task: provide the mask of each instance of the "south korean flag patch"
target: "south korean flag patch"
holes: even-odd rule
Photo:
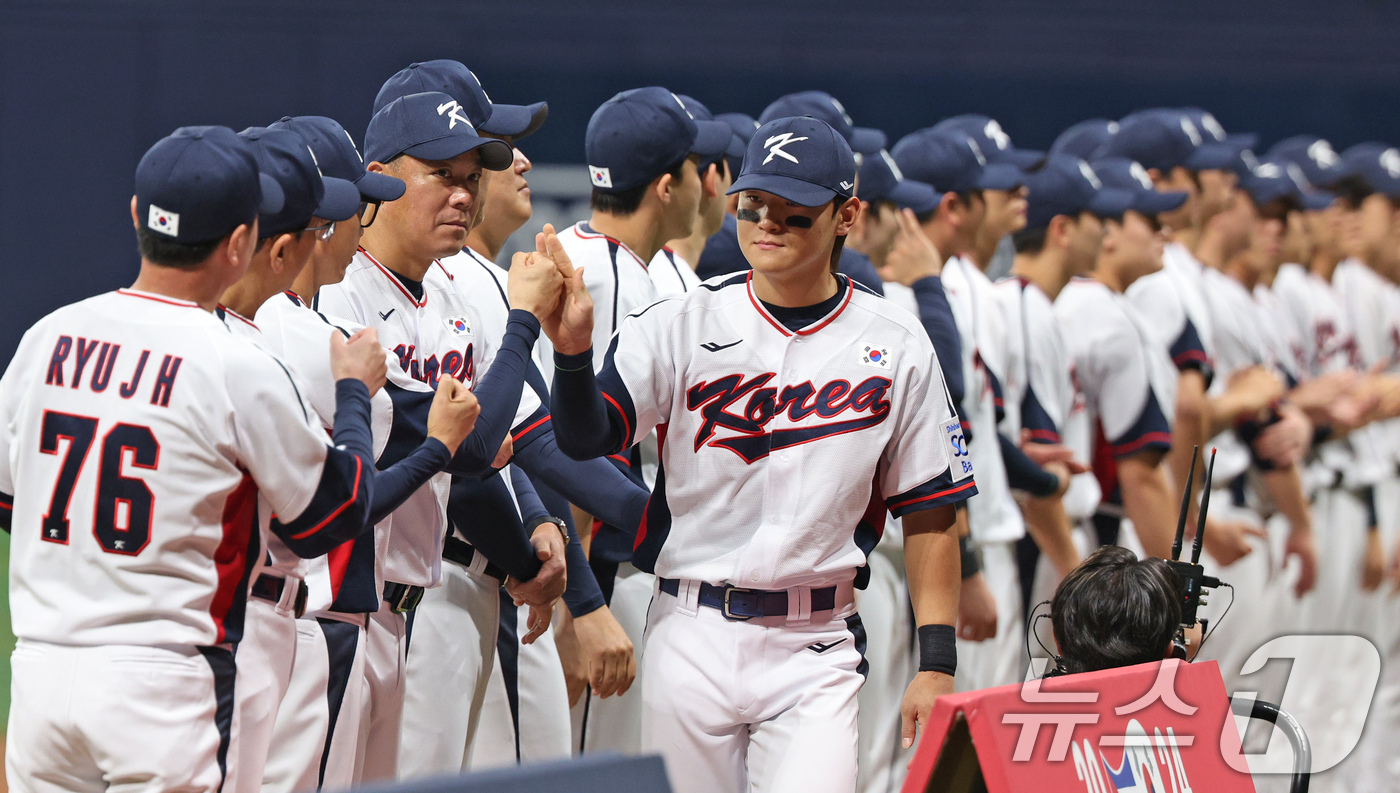
[[[862,354],[860,359],[860,363],[867,366],[888,370],[891,365],[891,355],[888,347],[882,347],[869,344],[864,344],[862,347]]]
[[[444,319],[444,324],[449,331],[455,336],[471,335],[471,329],[469,324],[465,315],[458,315]]]
[[[589,165],[589,169],[591,182],[594,187],[605,188],[611,188],[613,185],[610,174],[610,169],[606,167],[600,167]]]

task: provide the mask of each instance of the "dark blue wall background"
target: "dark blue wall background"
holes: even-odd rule
[[[0,229],[5,287],[0,297],[0,365],[7,362],[22,331],[51,308],[132,281],[137,263],[127,207],[134,166],[149,144],[183,124],[263,125],[287,113],[333,115],[359,137],[381,80],[410,61],[452,56],[472,66],[496,101],[550,101],[550,122],[525,148],[537,162],[581,162],[583,129],[594,107],[620,89],[658,83],[698,97],[716,111],[758,112],[769,100],[788,91],[822,86],[842,99],[858,123],[886,128],[893,138],[957,112],[994,114],[1020,146],[1044,147],[1063,126],[1093,115],[1117,117],[1142,106],[1195,103],[1213,110],[1228,130],[1258,130],[1266,143],[1305,130],[1329,136],[1339,147],[1370,138],[1400,140],[1400,6],[1393,0],[1174,0],[1009,0],[876,2],[579,0],[307,2],[300,0],[54,0],[19,3],[0,0]]]

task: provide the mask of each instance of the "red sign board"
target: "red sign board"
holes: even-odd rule
[[[1239,753],[1240,740],[1216,662],[1192,664],[1169,660],[1119,669],[1060,677],[942,697],[936,704],[903,788],[903,793],[955,793],[985,789],[989,793],[1057,791],[1077,793],[1255,793],[1250,775],[1234,770],[1223,757]]]

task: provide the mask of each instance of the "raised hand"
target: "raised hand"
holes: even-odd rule
[[[480,411],[480,406],[474,394],[463,383],[448,375],[442,375],[430,409],[427,422],[428,436],[439,440],[453,453],[473,430]]]
[[[330,346],[331,370],[335,380],[358,379],[365,383],[372,396],[384,385],[387,375],[387,364],[386,353],[379,343],[375,328],[362,328],[347,340],[339,330],[331,331]]]
[[[556,311],[563,285],[563,279],[553,262],[537,253],[518,252],[513,256],[509,273],[507,290],[511,308],[527,310],[542,321]]]
[[[886,258],[885,264],[879,271],[882,279],[910,286],[923,278],[941,275],[942,258],[935,247],[922,231],[912,210],[903,208],[896,215],[898,227],[892,247]]]
[[[537,251],[544,251],[543,256],[554,263],[564,282],[564,291],[555,313],[548,317],[541,317],[542,328],[553,343],[558,352],[569,355],[582,353],[592,347],[593,315],[593,303],[583,280],[583,268],[574,268],[551,224],[546,224],[542,232],[537,235]]]

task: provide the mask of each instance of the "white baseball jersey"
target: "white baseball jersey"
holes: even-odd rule
[[[1283,265],[1275,277],[1273,289],[1292,316],[1298,318],[1301,336],[1298,364],[1300,376],[1305,379],[1343,370],[1361,370],[1364,366],[1353,327],[1343,299],[1332,283],[1298,265]],[[1345,475],[1354,468],[1355,457],[1348,438],[1336,438],[1317,446],[1315,459],[1308,465],[1308,484],[1312,486],[1333,484],[1338,474]]]
[[[335,385],[324,343],[332,333],[355,333],[361,326],[344,320],[330,318],[310,309],[294,292],[276,294],[259,308],[256,317],[264,346],[279,357],[293,375],[306,401],[323,425],[332,427],[335,415]],[[309,588],[308,615],[327,610],[362,613],[374,612],[385,580],[377,560],[388,558],[390,538],[398,511],[381,520],[372,531],[332,551],[325,557],[308,561],[306,580]],[[418,438],[403,440],[394,434],[395,392],[417,394],[409,398],[424,407],[431,403],[432,391],[397,368],[397,356],[386,350],[389,365],[386,384],[371,399],[371,426],[374,457],[380,461],[392,445],[394,462],[417,445]]]
[[[1221,395],[1227,390],[1230,377],[1240,371],[1257,366],[1265,367],[1282,377],[1285,372],[1276,359],[1277,346],[1271,341],[1260,306],[1241,282],[1217,270],[1209,269],[1204,274],[1205,293],[1211,316],[1212,338],[1210,344],[1213,351],[1212,362],[1217,375],[1208,392],[1213,397]],[[1211,441],[1218,451],[1214,473],[1216,485],[1223,486],[1250,468],[1251,457],[1248,445],[1230,428]]]
[[[593,230],[586,222],[580,222],[558,234],[560,242],[575,267],[584,267],[584,280],[594,304],[593,349],[604,351],[622,319],[637,309],[650,305],[659,299],[646,262],[623,243]],[[549,366],[546,377],[552,376],[553,367]],[[600,357],[594,364],[600,368],[603,361]]]
[[[306,577],[310,560],[303,560],[291,552],[282,541],[270,531],[270,521],[273,510],[269,504],[260,501],[258,512],[259,523],[266,549],[265,565],[263,572],[280,577]],[[277,351],[265,343],[259,326],[250,319],[220,304],[215,313],[233,335],[246,339],[278,358]],[[289,367],[288,371],[297,390],[304,400],[309,400],[305,386]],[[335,400],[333,379],[330,384],[330,398],[333,409]],[[333,418],[329,421],[322,420],[321,424],[329,432],[333,425]]]
[[[1273,350],[1273,358],[1280,369],[1285,373],[1290,387],[1296,385],[1300,379],[1298,359],[1302,344],[1297,318],[1290,315],[1287,306],[1271,286],[1259,283],[1252,292],[1263,321],[1262,330]]]
[[[1005,369],[1004,357],[1006,330],[994,286],[976,265],[964,257],[952,257],[944,264],[942,282],[962,341],[964,381],[963,418],[970,427],[969,449],[972,462],[978,471],[978,495],[968,500],[969,522],[974,539],[981,543],[1016,541],[1025,534],[1024,519],[1012,496],[996,427],[1003,403],[1000,382]]]
[[[1211,314],[1206,302],[1204,278],[1207,269],[1185,246],[1171,241],[1165,246],[1163,254],[1163,269],[1138,279],[1125,291],[1144,324],[1169,352],[1178,369],[1195,368],[1209,375],[1212,370],[1210,341],[1214,333]]]
[[[1400,361],[1400,317],[1395,314],[1395,286],[1359,260],[1349,259],[1338,264],[1332,283],[1344,303],[1354,329],[1360,363],[1367,369],[1390,370]],[[1356,466],[1351,470],[1350,484],[1375,484],[1395,474],[1392,425],[1373,423],[1350,433],[1350,441],[1356,456]]]
[[[750,272],[714,278],[682,298],[668,298],[626,317],[606,358],[611,367],[599,379],[625,428],[626,446],[655,429],[662,438],[660,471],[633,563],[660,576],[771,589],[851,581],[879,538],[882,505],[896,516],[966,498],[977,491],[961,444],[960,423],[946,390],[931,342],[915,317],[890,310],[884,300],[840,276],[842,291],[830,312],[795,333],[786,327],[753,295]]]
[[[1139,318],[1135,305],[1097,280],[1074,277],[1053,303],[1072,362],[1076,383],[1086,402],[1080,426],[1065,437],[1081,458],[1091,460],[1102,496],[1109,499],[1117,487],[1116,459],[1148,449],[1168,449],[1172,440],[1169,413],[1175,406],[1176,372],[1163,346]]]
[[[653,258],[648,268],[648,274],[658,297],[667,297],[686,293],[697,287],[701,282],[692,265],[669,248],[663,247]]]
[[[452,375],[470,387],[488,369],[502,340],[480,333],[483,323],[478,311],[455,287],[448,272],[436,261],[421,281],[422,298],[415,297],[398,277],[361,248],[340,283],[323,287],[317,297],[316,308],[336,317],[342,317],[377,328],[381,344],[394,353],[397,367],[434,390],[441,374]],[[441,575],[441,553],[446,531],[446,506],[450,488],[450,475],[438,474],[429,486],[410,497],[393,515],[394,524],[382,570],[386,580],[412,585],[436,587]],[[516,416],[516,423],[540,410],[540,403],[531,389],[524,388]]]
[[[282,366],[268,353],[229,333],[215,316],[192,303],[123,288],[59,309],[38,322],[25,335],[0,386],[0,492],[14,493],[10,590],[14,630],[18,637],[63,644],[212,645],[239,640],[249,581],[263,561],[256,514],[259,494],[284,522],[294,523],[316,500],[330,442]],[[305,529],[305,537],[326,528],[322,521]]]
[[[1073,407],[1075,396],[1068,353],[1051,300],[1037,285],[1023,278],[1013,277],[997,283],[996,291],[1006,326],[1005,378],[1003,384],[1005,415],[1002,425],[1009,438],[1018,439],[1022,430],[1028,430],[1033,441],[1048,443],[1061,443],[1061,431]]]

